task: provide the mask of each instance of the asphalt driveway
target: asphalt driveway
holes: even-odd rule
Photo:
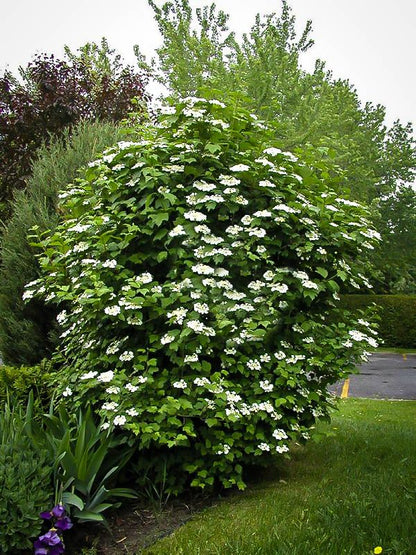
[[[369,356],[369,361],[359,367],[359,374],[351,375],[348,380],[335,384],[331,390],[341,397],[356,397],[380,399],[408,399],[416,400],[416,354],[409,354],[405,355],[389,353],[375,353]]]

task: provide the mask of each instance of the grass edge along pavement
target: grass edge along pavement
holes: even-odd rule
[[[416,552],[416,530],[414,524],[416,505],[416,401],[403,402],[356,399],[347,399],[340,402],[340,413],[335,413],[331,424],[319,424],[318,430],[330,434],[304,446],[294,446],[292,460],[281,463],[245,492],[233,494],[215,507],[205,510],[170,536],[158,542],[143,552],[149,555],[178,554],[190,555],[209,554],[233,555],[238,554],[303,555],[310,554],[335,555],[340,554],[363,555],[373,553],[376,547],[381,546],[384,554],[410,555]]]

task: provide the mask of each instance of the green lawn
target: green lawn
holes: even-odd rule
[[[348,399],[341,402],[340,413],[336,413],[330,425],[321,425],[320,429],[334,433],[318,442],[310,442],[306,447],[294,446],[292,461],[285,461],[269,472],[259,484],[250,486],[244,493],[236,493],[200,514],[169,537],[155,544],[145,552],[149,555],[178,554],[190,555],[205,554],[335,555],[342,554],[360,555],[371,554],[376,546],[383,546],[383,554],[416,555],[416,402],[384,401]]]

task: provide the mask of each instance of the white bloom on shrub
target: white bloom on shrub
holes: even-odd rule
[[[339,210],[338,208],[332,205],[326,205],[325,207],[326,209],[334,212],[338,212]]]
[[[275,439],[279,441],[288,438],[287,433],[282,429],[277,429],[275,430],[274,430],[273,434],[272,434]]]
[[[240,300],[246,297],[246,294],[241,292],[233,291],[225,291],[224,294],[225,297],[231,300]]]
[[[176,309],[171,312],[167,313],[167,317],[170,319],[173,318],[175,323],[182,324],[187,313],[188,313],[188,309],[181,307],[177,309]]]
[[[250,215],[246,215],[242,217],[241,222],[243,225],[248,226],[250,225],[253,219]]]
[[[248,284],[248,288],[254,291],[258,291],[262,289],[265,285],[264,282],[263,282],[259,280],[254,280]]]
[[[161,341],[160,339],[162,345],[164,345],[169,344],[175,340],[175,339],[176,338],[168,333],[163,336],[162,335]]]
[[[323,255],[326,255],[327,253],[327,252],[324,248],[320,247],[318,247],[317,250],[317,252]]]
[[[237,191],[237,189],[233,187],[228,187],[224,189],[223,193],[227,195],[235,194]]]
[[[119,405],[118,403],[113,401],[114,402],[107,402],[102,405],[102,410],[111,411],[116,411]]]
[[[195,181],[192,186],[199,190],[204,192],[208,192],[213,190],[216,189],[216,185],[212,183],[208,183],[202,180],[200,181]]]
[[[124,362],[125,361],[129,361],[133,359],[134,357],[134,353],[131,351],[125,351],[119,356],[119,360]]]
[[[273,209],[277,211],[282,211],[288,213],[299,213],[300,211],[289,206],[281,203],[274,206]]]
[[[266,392],[270,392],[273,391],[274,387],[273,383],[272,385],[268,380],[263,380],[259,382],[259,385],[261,389]]]
[[[225,233],[229,235],[237,236],[243,229],[242,227],[237,225],[233,225],[226,228]]]
[[[255,162],[262,164],[264,166],[274,168],[274,163],[265,158],[259,158],[255,159]]]
[[[220,267],[218,268],[216,268],[214,274],[218,277],[226,277],[229,275],[229,271],[224,268]]]
[[[62,394],[63,397],[68,397],[72,395],[73,393],[72,389],[70,387],[66,387]]]
[[[184,170],[184,166],[182,165],[177,165],[173,164],[163,167],[162,166],[162,170],[168,172],[168,173],[172,173],[183,172]]]
[[[268,444],[263,442],[264,443],[260,443],[257,447],[259,447],[257,448],[264,452],[269,452],[270,450],[270,446]]]
[[[184,389],[187,388],[187,384],[185,380],[181,379],[182,380],[177,381],[172,384],[174,388],[180,389]]]
[[[266,230],[262,228],[254,227],[249,230],[249,236],[255,236],[261,238],[265,237],[266,235]]]
[[[198,362],[199,358],[197,353],[193,353],[195,354],[187,355],[184,358],[184,363]]]
[[[225,455],[229,453],[231,449],[231,447],[227,444],[223,444],[221,448],[222,449],[217,450],[216,454],[217,453],[219,455],[225,454]]]
[[[275,448],[278,453],[282,454],[289,451],[289,447],[285,445],[281,446],[277,445],[276,448]]]
[[[193,382],[195,385],[203,387],[203,386],[208,385],[211,383],[209,379],[205,377],[201,378],[195,378]]]
[[[314,343],[314,338],[309,336],[310,337],[306,337],[301,340],[305,343],[309,344]]]
[[[271,357],[268,353],[260,355],[260,361],[263,362],[269,362],[271,361]]]
[[[73,246],[73,252],[83,252],[89,249],[89,244],[86,242],[81,242]]]
[[[313,282],[309,280],[303,280],[302,282],[302,286],[307,289],[312,289],[317,290],[319,289],[318,285]]]
[[[266,154],[268,154],[272,156],[277,156],[277,155],[282,153],[282,151],[278,148],[272,147],[270,147],[264,150],[265,155]]]
[[[104,310],[105,314],[113,316],[120,314],[121,310],[120,306],[116,305],[108,307],[107,306]]]
[[[248,165],[242,164],[238,164],[233,166],[230,168],[230,171],[237,172],[242,172],[250,170],[250,168]]]
[[[186,235],[186,232],[183,226],[179,224],[180,225],[175,226],[169,233],[169,236],[172,237],[180,236],[182,235]]]
[[[233,391],[227,391],[225,392],[226,394],[227,402],[230,403],[235,403],[241,401],[242,397],[235,392]]]
[[[101,430],[105,430],[109,429],[110,425],[108,422],[104,422],[101,426]]]
[[[149,272],[145,272],[135,277],[135,281],[140,284],[147,284],[153,281],[153,276]]]
[[[110,382],[113,378],[114,376],[114,372],[112,371],[106,371],[108,372],[101,373],[97,378],[98,381],[106,383],[106,382]]]
[[[226,129],[230,127],[230,125],[222,120],[212,120],[211,123],[212,125],[219,126],[223,129]]]
[[[286,354],[282,351],[277,351],[279,352],[274,353],[275,358],[278,360],[284,360],[286,358]]]
[[[208,235],[205,235],[201,238],[203,242],[204,242],[211,245],[217,245],[223,242],[225,240],[220,237]]]
[[[212,99],[205,101],[209,103],[209,104],[218,106],[222,108],[226,108],[226,105],[222,102],[215,99]]]
[[[235,202],[241,205],[248,205],[248,200],[244,197],[242,195],[238,195],[235,199]]]
[[[85,224],[83,225],[79,223],[74,226],[67,229],[68,232],[72,232],[81,233],[88,230],[91,226],[91,224]]]
[[[289,287],[285,284],[280,283],[270,284],[270,290],[275,292],[276,291],[283,294],[287,292],[289,288],[287,288]]]
[[[201,222],[201,221],[205,221],[207,219],[206,215],[201,212],[193,210],[189,210],[191,211],[186,212],[183,214],[184,218],[190,221]]]
[[[184,109],[183,112],[184,115],[188,117],[193,117],[191,118],[199,119],[203,118],[206,112],[204,109],[199,110],[193,109]]]
[[[80,379],[83,380],[91,379],[95,377],[98,373],[97,371],[91,371],[89,372],[84,374],[80,376]]]
[[[135,408],[131,408],[126,410],[126,414],[127,414],[132,417],[137,416],[139,414],[137,410]]]
[[[173,106],[162,106],[159,110],[160,114],[167,115],[172,115],[176,113],[176,108]]]
[[[102,265],[105,268],[109,268],[113,269],[116,268],[117,264],[117,261],[113,259],[111,259],[103,262]]]
[[[196,332],[197,333],[201,333],[204,331],[205,327],[205,325],[201,322],[197,320],[189,320],[186,324],[188,328],[189,328]]]
[[[205,303],[195,303],[194,306],[194,310],[199,313],[202,314],[207,314],[209,311],[209,306]]]
[[[215,273],[215,269],[207,265],[201,264],[197,264],[192,266],[192,271],[200,275],[211,275]]]
[[[220,175],[219,178],[219,182],[225,186],[234,187],[240,184],[241,180],[234,177],[235,176],[224,175]]]
[[[106,389],[106,393],[111,394],[116,394],[120,393],[120,387],[116,386],[111,386],[107,388]]]
[[[212,233],[210,228],[207,225],[203,224],[199,224],[201,225],[196,225],[194,229],[196,233],[200,233],[204,235],[209,235]]]
[[[127,383],[125,386],[126,389],[131,392],[136,392],[139,388],[136,386],[130,383]]]
[[[258,360],[252,359],[246,363],[247,367],[251,370],[255,370],[260,371],[262,367],[261,368],[261,364]]]
[[[261,218],[267,218],[272,217],[272,213],[268,210],[262,210],[254,213],[253,216]]]
[[[125,424],[126,422],[126,417],[123,415],[117,415],[114,419],[113,423],[114,423],[115,426],[121,426]]]
[[[119,343],[114,343],[109,346],[108,346],[106,350],[106,354],[109,355],[117,353],[119,351],[120,347]]]
[[[256,251],[260,254],[261,254],[265,253],[267,249],[262,245],[258,245],[256,249]]]
[[[259,186],[261,187],[268,188],[275,188],[275,186],[271,181],[267,180],[263,180],[259,182]]]

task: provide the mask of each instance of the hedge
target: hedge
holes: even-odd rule
[[[416,348],[416,295],[376,295],[372,294],[362,295],[344,295],[342,298],[342,305],[352,311],[366,308],[370,306],[375,305],[376,310],[380,317],[379,328],[379,335],[381,346],[393,347]]]

